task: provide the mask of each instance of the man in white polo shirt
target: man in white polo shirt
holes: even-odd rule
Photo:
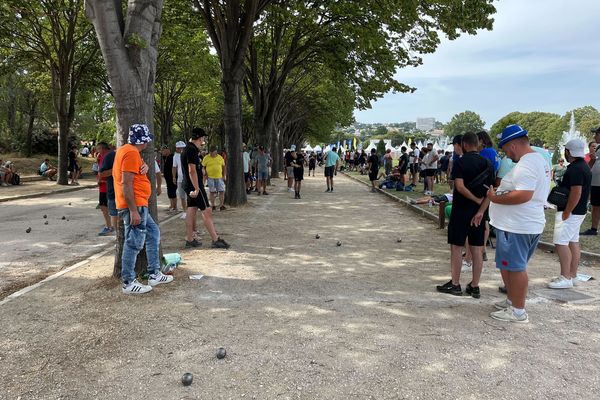
[[[497,245],[496,252],[496,265],[500,270],[508,292],[505,300],[494,305],[499,310],[489,314],[492,318],[502,321],[524,323],[528,322],[528,316],[525,310],[525,300],[528,288],[527,264],[536,249],[546,222],[544,208],[549,193],[551,170],[546,160],[529,145],[528,131],[515,124],[506,127],[500,136],[498,145],[511,160],[517,163],[511,171],[505,175],[498,189],[490,188],[487,196],[490,201],[490,224],[496,228]]]

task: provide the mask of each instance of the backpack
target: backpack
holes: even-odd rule
[[[396,184],[396,191],[404,191],[405,189],[405,185],[400,181],[399,180]]]
[[[11,183],[13,185],[20,185],[20,176],[18,174],[14,173],[12,176]]]

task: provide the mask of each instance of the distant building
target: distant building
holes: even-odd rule
[[[428,132],[434,129],[435,127],[435,122],[436,122],[435,118],[417,118],[416,121],[416,126],[417,130]]]

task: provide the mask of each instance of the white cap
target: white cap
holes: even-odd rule
[[[178,148],[185,148],[186,146],[185,142],[181,141],[177,141],[175,147]]]
[[[573,139],[571,140],[565,144],[565,149],[569,150],[570,153],[572,157],[580,158],[584,158],[585,156],[585,143],[580,139]]]

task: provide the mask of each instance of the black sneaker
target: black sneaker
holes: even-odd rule
[[[456,285],[453,285],[452,280],[451,280],[444,284],[445,285],[440,285],[436,286],[437,291],[450,294],[457,296],[462,296],[462,290],[460,284]]]
[[[212,243],[212,247],[215,248],[219,248],[226,249],[230,248],[230,245],[222,239],[220,238],[217,239],[217,240]]]
[[[330,192],[330,190],[328,187],[326,191],[325,190],[326,193]]]
[[[465,288],[465,292],[467,295],[471,295],[474,298],[480,298],[480,288],[478,287],[472,287],[470,282],[469,284],[468,282],[466,289]]]
[[[488,261],[487,253],[485,250],[483,253],[483,261]]]
[[[297,198],[297,199],[301,199],[300,193],[298,193]]]
[[[269,195],[270,194],[265,191],[261,194],[265,195]]]
[[[186,240],[185,244],[185,248],[192,248],[201,246],[202,243],[200,242],[195,239],[191,240],[193,241],[188,241]]]
[[[506,286],[499,286],[498,288],[499,292],[504,293],[502,294],[507,294],[507,291]]]
[[[585,236],[597,236],[598,234],[598,233],[597,229],[591,228],[581,233],[580,234],[580,235]]]

